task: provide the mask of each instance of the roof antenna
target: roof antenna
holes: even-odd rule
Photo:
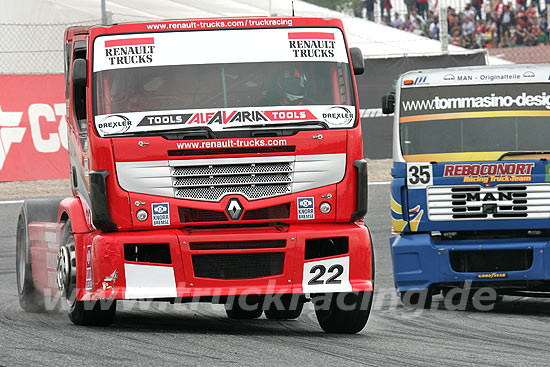
[[[296,16],[295,15],[294,6],[294,0],[292,0],[291,4],[292,2],[292,17]]]

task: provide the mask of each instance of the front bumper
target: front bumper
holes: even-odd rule
[[[77,246],[77,261],[86,266],[79,266],[77,278],[78,300],[115,299],[198,299],[197,297],[220,297],[251,294],[315,293],[353,291],[372,291],[371,246],[369,231],[364,225],[350,223],[346,224],[300,224],[281,227],[205,229],[182,230],[174,229],[90,235],[75,235]],[[306,240],[320,238],[347,238],[347,251],[328,256],[305,260]],[[132,252],[144,245],[153,248],[157,245],[169,250],[169,256],[149,256],[156,261],[136,261]],[[311,282],[311,278],[322,272],[318,267],[324,267],[325,274]],[[278,243],[279,247],[265,247],[266,243]],[[344,264],[342,273],[338,268],[335,264]]]
[[[478,282],[482,284],[513,284],[515,288],[530,290],[530,281],[542,281],[550,279],[550,244],[548,239],[544,238],[522,239],[493,239],[454,241],[442,241],[434,242],[429,234],[414,234],[390,238],[395,284],[397,292],[426,289],[435,285],[463,283],[467,281]],[[510,271],[505,269],[494,271],[459,272],[454,270],[451,264],[451,252],[458,251],[489,251],[491,250],[525,250],[532,251],[532,263],[527,269]]]

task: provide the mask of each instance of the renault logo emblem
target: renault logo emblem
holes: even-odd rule
[[[226,212],[231,220],[238,220],[241,216],[243,210],[242,206],[238,200],[239,199],[230,199],[228,203],[226,208]]]

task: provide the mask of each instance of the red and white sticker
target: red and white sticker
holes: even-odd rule
[[[183,32],[143,33],[131,35],[98,36],[94,42],[94,72],[112,69],[169,65],[258,62],[305,61],[326,61],[348,63],[348,56],[342,32],[337,28],[312,28],[293,30],[287,28],[273,29],[241,29]]]
[[[228,108],[215,110],[201,109],[131,112],[132,113],[109,114],[96,116],[94,122],[99,135],[103,137],[135,132],[187,128],[185,127],[205,126],[214,131],[219,131],[229,127],[234,127],[288,123],[294,123],[298,124],[302,121],[318,120],[325,123],[331,128],[345,128],[353,126],[355,119],[355,110],[347,106],[323,105],[309,105],[311,106],[290,107],[284,110],[279,107],[264,107]]]
[[[349,256],[334,258],[324,260],[312,261],[304,263],[302,287],[304,293],[347,292],[353,291],[349,279]]]

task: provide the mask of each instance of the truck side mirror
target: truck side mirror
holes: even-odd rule
[[[364,60],[361,49],[360,49],[356,47],[352,47],[354,48],[350,48],[350,52],[353,69],[355,75],[360,75],[364,73],[365,66],[364,65]]]
[[[73,107],[80,135],[85,136],[87,131],[86,118],[87,115],[86,110],[86,95],[87,73],[87,63],[85,59],[78,58],[73,61],[72,70],[73,94]]]
[[[387,94],[382,96],[382,112],[385,114],[390,114],[394,113],[395,107],[395,92],[391,92]]]

